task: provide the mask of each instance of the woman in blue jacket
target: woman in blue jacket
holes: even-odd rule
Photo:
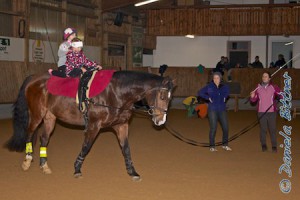
[[[198,96],[199,96],[209,101],[208,108],[208,116],[210,128],[209,136],[210,146],[210,151],[214,152],[218,150],[215,147],[215,137],[217,128],[217,124],[218,120],[221,125],[223,133],[223,137],[222,141],[224,150],[230,151],[232,150],[228,145],[228,122],[226,108],[226,100],[229,95],[229,88],[228,86],[221,83],[222,77],[222,76],[220,72],[214,72],[213,75],[213,80],[208,85],[203,88],[198,92]]]

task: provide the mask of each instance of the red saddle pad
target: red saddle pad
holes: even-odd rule
[[[77,78],[63,78],[55,76],[50,76],[50,78],[47,82],[47,88],[49,92],[53,95],[64,96],[74,98],[76,98],[76,94],[78,89],[79,81],[79,77]],[[91,85],[90,88],[89,94],[90,98],[91,98],[99,94],[106,88],[110,81],[115,71],[116,70],[101,70],[96,73]]]

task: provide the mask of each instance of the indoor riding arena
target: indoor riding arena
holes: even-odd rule
[[[108,1],[102,0],[0,0],[0,138],[0,200],[38,199],[49,200],[87,199],[128,200],[192,200],[196,199],[211,200],[227,199],[236,200],[298,200],[300,195],[300,76],[300,2],[284,0],[241,1],[233,0],[212,1],[196,0],[112,0]]]

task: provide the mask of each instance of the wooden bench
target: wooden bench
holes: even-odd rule
[[[226,83],[229,87],[230,93],[229,97],[232,98],[234,98],[234,110],[236,113],[239,109],[239,99],[241,91],[241,87],[239,82],[228,82]]]
[[[300,115],[300,107],[294,107],[293,112],[293,118],[296,118],[296,115]]]
[[[239,100],[240,94],[230,94],[229,96],[230,98],[234,98],[234,112],[237,112],[239,109]]]

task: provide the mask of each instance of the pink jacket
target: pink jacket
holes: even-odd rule
[[[88,68],[94,67],[98,66],[96,65],[98,64],[87,59],[83,52],[81,51],[77,53],[73,51],[69,51],[66,55],[66,64],[65,62],[66,68],[66,75],[69,76],[70,72],[76,68],[81,68],[82,66],[82,65]]]
[[[281,91],[279,87],[270,83],[269,85],[263,86],[259,84],[258,84],[257,88],[259,88],[255,91],[255,95],[254,98],[250,98],[251,103],[252,102],[257,102],[258,100],[257,108],[258,112],[266,112],[266,111],[272,104],[272,107],[267,111],[270,112],[276,112],[276,103],[275,98],[278,97],[282,97],[280,93]]]

